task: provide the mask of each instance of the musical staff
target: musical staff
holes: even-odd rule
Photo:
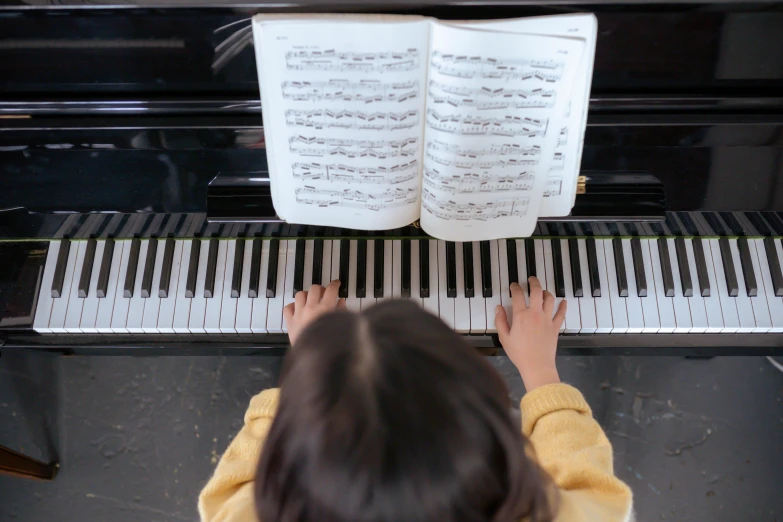
[[[296,162],[292,164],[293,178],[308,181],[319,180],[335,182],[378,184],[384,183],[393,184],[403,183],[415,179],[418,173],[418,164],[417,159],[407,163],[395,165],[391,167],[357,167],[341,164],[300,163]]]
[[[559,147],[564,146],[567,144],[568,140],[568,127],[563,127],[560,132],[559,136],[558,137],[557,146]]]
[[[544,192],[544,197],[551,197],[560,195],[562,191],[562,178],[550,178],[546,180]]]
[[[520,172],[515,174],[503,175],[473,172],[456,174],[443,174],[436,169],[424,168],[424,184],[436,190],[453,194],[498,193],[514,191],[527,191],[532,190],[535,174],[528,172]]]
[[[561,78],[565,64],[564,62],[521,59],[500,59],[488,57],[447,54],[436,50],[431,53],[430,68],[442,75],[465,79],[472,78],[517,80],[530,81],[542,81],[546,83],[557,83]]]
[[[539,163],[541,151],[540,146],[524,147],[514,144],[493,145],[482,149],[462,149],[458,145],[442,143],[436,140],[426,144],[426,156],[434,162],[444,166],[468,169],[478,168],[485,169],[496,167],[503,167],[535,165]]]
[[[318,189],[312,186],[306,186],[295,190],[296,199],[297,203],[322,207],[331,207],[336,206],[340,207],[359,208],[377,211],[384,209],[404,206],[417,203],[418,199],[418,190],[414,188],[400,188],[388,189],[382,192],[373,193],[350,189],[339,191]]]
[[[315,109],[317,110],[285,110],[286,125],[297,127],[310,127],[315,129],[334,128],[365,130],[397,130],[415,128],[419,123],[419,110],[412,110],[400,112],[370,112],[342,110],[338,111]]]
[[[483,86],[477,89],[463,87],[438,82],[432,79],[429,83],[429,95],[434,104],[446,104],[455,107],[468,107],[480,110],[490,110],[516,108],[550,108],[555,106],[556,91],[552,89],[510,89],[498,88],[494,89]]]
[[[555,152],[553,158],[552,162],[550,166],[550,171],[559,171],[565,169],[565,157],[564,153],[560,152]]]
[[[298,101],[308,101],[317,102],[324,101],[361,102],[367,104],[382,102],[396,102],[401,103],[419,96],[419,82],[415,81],[388,83],[383,83],[376,80],[369,80],[358,82],[350,82],[346,80],[331,80],[327,82],[303,82],[295,81],[281,83],[283,98]]]
[[[487,221],[499,218],[513,216],[526,216],[529,199],[525,197],[517,198],[505,198],[484,203],[459,203],[449,200],[443,200],[431,192],[425,187],[422,194],[422,206],[431,214],[441,219],[448,220],[466,221],[470,220]]]
[[[305,157],[341,156],[348,158],[361,158],[368,157],[380,159],[385,159],[395,157],[414,157],[418,152],[418,138],[410,138],[403,140],[386,141],[382,140],[365,140],[333,139],[297,136],[291,136],[289,140],[289,149],[292,153]]]
[[[312,71],[372,72],[379,73],[408,71],[419,68],[420,59],[418,49],[413,48],[400,52],[391,51],[385,52],[345,52],[332,49],[322,51],[318,50],[306,51],[290,51],[285,54],[287,70]]]
[[[511,137],[515,136],[530,137],[545,137],[548,124],[548,118],[540,119],[507,115],[503,117],[479,117],[455,113],[451,114],[442,114],[432,109],[427,109],[427,123],[429,127],[444,132],[461,135],[491,135]]]

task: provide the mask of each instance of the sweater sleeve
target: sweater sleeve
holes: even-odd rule
[[[229,522],[236,521],[249,522],[257,520],[254,502],[254,482],[258,460],[266,437],[277,409],[279,397],[279,389],[268,389],[253,397],[244,418],[244,425],[221,458],[212,477],[202,491],[199,497],[198,506],[201,522]]]
[[[537,388],[524,396],[521,403],[523,433],[530,439],[539,463],[545,471],[549,473],[558,489],[557,513],[556,520],[573,522],[600,520],[606,522],[618,522],[632,520],[632,493],[629,487],[614,476],[611,444],[597,422],[593,419],[591,410],[580,391],[566,384],[552,384]]]

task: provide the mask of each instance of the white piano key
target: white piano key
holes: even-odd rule
[[[565,299],[567,302],[566,316],[564,326],[564,333],[579,333],[582,329],[580,313],[581,299],[574,296],[573,284],[571,271],[570,250],[568,240],[561,238],[561,256],[563,264],[563,268],[565,289]]]
[[[218,244],[214,289],[213,297],[207,299],[204,327],[205,332],[209,334],[216,334],[220,333],[220,318],[222,303],[223,282],[226,269],[226,263],[228,248],[228,241],[220,240]],[[174,283],[174,277],[172,277],[172,286]],[[281,240],[281,247],[283,242]]]
[[[331,261],[333,245],[333,240],[324,240],[323,245],[322,272],[322,278],[321,282],[322,286],[326,287],[332,281],[331,274]]]
[[[87,297],[85,298],[81,317],[80,330],[85,333],[98,333],[97,326],[97,315],[101,299],[97,298],[97,286],[102,259],[105,248],[105,241],[96,241],[96,245],[92,271]]]
[[[434,240],[427,240],[420,248],[428,248],[429,252],[429,297],[422,297],[422,304],[424,309],[437,316],[440,314],[440,305],[439,301],[440,289],[438,257],[439,256],[438,245],[439,242]]]
[[[686,298],[690,307],[692,326],[691,333],[713,333],[717,331],[710,328],[710,324],[704,300],[701,294],[698,282],[698,275],[692,243],[691,239],[684,240],[689,269],[692,279],[693,289],[693,293],[692,297]]]
[[[498,259],[500,283],[500,290],[498,294],[501,304],[505,311],[507,319],[509,325],[511,325],[513,309],[509,289],[510,285],[508,273],[508,244],[505,239],[497,240],[498,248]],[[491,316],[494,326],[494,310],[490,314],[490,310],[487,310],[488,321]],[[515,243],[512,239],[512,248],[516,249]]]
[[[775,296],[770,268],[767,262],[764,240],[760,239],[748,240],[754,245],[759,266],[757,270],[754,261],[754,269],[757,275],[760,275],[758,282],[760,293],[762,284],[764,287],[764,296],[766,300],[771,319],[771,324],[770,333],[779,333],[783,332],[783,297]]]
[[[76,251],[76,256],[74,270],[68,295],[68,304],[64,324],[65,331],[69,333],[81,333],[79,328],[84,299],[78,297],[78,288],[81,270],[85,255],[86,247],[86,241],[77,241],[72,243],[71,249]]]
[[[633,257],[630,239],[621,239],[628,291],[628,295],[625,299],[629,325],[627,333],[642,333],[645,329],[645,317],[643,313],[642,298],[638,297],[638,292],[633,261]]]
[[[710,259],[715,275],[715,280],[716,286],[711,287],[712,292],[717,292],[720,302],[722,311],[724,327],[722,333],[734,333],[738,331],[740,327],[740,322],[736,303],[736,299],[729,296],[725,278],[718,239],[708,239],[703,241],[705,249],[705,258],[708,253],[706,246],[709,245]]]
[[[356,296],[357,259],[358,241],[354,239],[349,241],[349,274],[348,281],[343,283],[348,285],[348,296],[346,299],[346,308],[352,311],[359,312],[361,308],[360,300]]]
[[[544,289],[547,289],[547,275],[544,250],[544,244],[548,241],[544,240],[534,240],[535,257],[537,274],[536,275],[541,284]],[[525,293],[528,298],[526,301],[529,306],[529,291],[527,282],[523,286]]]
[[[721,304],[712,261],[711,249],[707,241],[702,239],[702,249],[704,253],[706,271],[710,285],[710,295],[702,298],[708,325],[706,333],[721,333],[724,329],[723,316]],[[696,270],[693,240],[686,240],[686,248],[688,252],[689,260],[689,264],[691,271],[692,277],[696,277],[696,281],[698,281],[698,273]],[[701,288],[697,291],[694,286],[694,295],[701,295]],[[693,259],[693,265],[690,264],[691,259]]]
[[[382,299],[391,299],[393,295],[393,241],[389,240],[384,240],[384,277],[383,282],[384,286]]]
[[[329,277],[324,282],[324,286],[326,286],[332,281],[340,279],[340,260],[341,240],[333,240],[330,255],[330,268],[331,272]],[[348,281],[341,281],[341,285],[347,285]]]
[[[238,298],[231,298],[231,287],[235,257],[236,240],[232,239],[227,241],[225,266],[224,270],[222,296],[218,295],[221,299],[221,306],[219,327],[220,333],[227,334],[231,334],[236,333],[235,323],[236,317],[237,304]]]
[[[463,242],[455,242],[457,297],[453,299],[454,303],[454,329],[459,333],[470,333],[470,307],[469,298],[465,297],[464,269]]]
[[[674,333],[690,333],[693,327],[688,299],[684,295],[676,252],[676,247],[673,239],[667,239],[669,257],[675,291],[675,295],[671,298],[674,310],[677,326]]]
[[[410,256],[411,254],[410,265],[411,269],[410,274],[411,295],[410,300],[422,306],[421,292],[420,269],[420,262],[419,241],[414,239],[410,241]]]
[[[178,276],[180,269],[183,264],[187,265],[190,258],[183,258],[183,245],[184,241],[175,241],[174,245],[171,269],[171,275],[168,296],[160,299],[157,328],[160,333],[165,334],[170,334],[175,333],[174,328],[177,289],[178,285]],[[202,244],[202,252],[208,250],[208,241]],[[159,252],[165,252],[164,245],[159,245]],[[203,286],[196,290],[203,294]],[[157,293],[157,289],[153,288],[153,293]],[[126,250],[130,248],[129,245]]]
[[[46,261],[38,298],[33,326],[34,330],[40,333],[50,333],[51,331],[49,324],[53,305],[55,300],[51,294],[51,289],[56,265],[61,243],[59,240],[49,242]]]
[[[295,268],[295,260],[296,240],[287,240],[287,244],[285,284],[285,292],[283,296],[283,307],[295,301],[295,297],[293,291],[293,283]],[[282,318],[282,310],[281,313],[281,322],[284,332],[288,332],[288,328]]]
[[[541,281],[543,288],[555,296],[554,267],[553,254],[550,240],[536,240],[536,246],[540,243],[542,247],[544,264],[540,265],[536,265],[540,273],[542,266],[545,273],[539,275],[539,280]],[[562,298],[555,297],[553,310],[553,314],[555,313]],[[561,331],[564,329],[564,325]]]
[[[649,240],[640,239],[640,246],[643,265],[645,272],[647,287],[647,296],[639,299],[641,300],[644,322],[644,328],[642,333],[647,333],[651,334],[659,332],[661,326],[658,307],[658,301],[649,248]]]
[[[259,289],[258,298],[251,299],[252,303],[251,324],[250,326],[252,333],[267,333],[267,315],[269,300],[266,295],[269,255],[270,241],[264,240],[262,244],[260,260]],[[331,256],[331,241],[324,241],[324,257]],[[329,265],[327,264],[324,275],[324,281],[328,279],[329,271]],[[327,249],[327,243],[329,244]]]
[[[771,331],[773,327],[772,320],[768,303],[760,262],[760,257],[757,251],[756,240],[748,239],[748,246],[751,260],[757,283],[757,296],[750,298],[753,308],[754,317],[756,322],[756,328],[755,333],[766,333]]]
[[[605,268],[607,273],[608,291],[611,305],[613,328],[611,333],[615,334],[627,332],[629,326],[626,302],[626,298],[620,297],[617,282],[617,278],[613,247],[611,240],[596,240],[596,243],[601,242],[604,252]],[[599,258],[599,266],[601,262]]]
[[[392,255],[392,298],[398,299],[401,298],[401,271],[402,267],[401,254],[401,240],[393,240],[392,243],[391,257]],[[389,255],[389,251],[387,250],[387,255]]]
[[[304,268],[303,277],[303,290],[309,290],[312,285],[313,256],[314,252],[314,240],[305,240],[305,247]]]
[[[487,327],[487,333],[498,333],[495,324],[495,310],[497,306],[501,305],[501,297],[503,290],[500,273],[501,265],[499,254],[499,243],[505,244],[505,239],[490,241],[490,251],[492,283],[493,291],[492,296],[485,299],[485,311]],[[505,290],[508,291],[507,285]]]
[[[277,277],[276,288],[276,294],[274,298],[270,298],[268,302],[267,315],[267,331],[270,333],[285,333],[282,314],[286,299],[285,292],[286,275],[287,265],[286,261],[287,257],[288,241],[281,240],[279,244]],[[337,250],[339,256],[339,241],[334,241],[334,246],[333,250]],[[338,270],[339,274],[339,263],[336,262]],[[332,265],[334,269],[335,264],[333,261]],[[340,277],[334,277],[335,280]]]
[[[182,243],[180,262],[178,273],[172,270],[170,290],[175,300],[175,310],[173,323],[172,327],[175,333],[190,333],[190,315],[193,298],[187,298],[186,293],[187,277],[192,247],[192,242],[188,240],[175,241],[175,243]]]
[[[126,241],[115,241],[111,264],[110,268],[106,294],[105,298],[100,299],[96,321],[96,330],[100,333],[113,333],[111,326],[116,296],[119,283],[119,275],[123,258],[124,245],[130,243]]]
[[[658,312],[660,323],[659,333],[674,333],[677,327],[677,324],[674,312],[673,298],[666,297],[662,274],[660,256],[657,240],[654,239],[642,241],[643,247],[645,246],[650,256],[650,265],[657,303]]]
[[[594,298],[597,326],[596,333],[611,333],[614,328],[609,284],[608,277],[604,260],[605,256],[604,247],[604,242],[601,240],[595,239],[596,257],[598,268],[599,281],[601,292],[600,296]]]
[[[209,299],[204,296],[204,289],[206,282],[206,277],[209,253],[209,240],[196,239],[193,241],[200,241],[198,266],[196,274],[196,279],[194,291],[194,295],[190,300],[190,310],[188,322],[188,331],[195,334],[202,333],[207,333],[204,329],[207,305]],[[260,293],[265,294],[265,287],[259,286]],[[245,250],[247,250],[252,252],[252,247]],[[189,264],[189,259],[184,264]],[[162,249],[159,248],[159,254]]]
[[[449,326],[455,330],[454,303],[455,299],[448,297],[447,292],[446,248],[446,241],[437,241],[437,245],[438,255],[437,259],[438,263],[437,273],[438,279],[438,297],[439,317]]]
[[[736,274],[739,291],[737,297],[733,298],[736,304],[740,324],[739,333],[750,333],[754,332],[756,328],[756,324],[753,307],[751,299],[747,294],[743,272],[736,239],[730,239],[729,243]]]
[[[365,297],[360,299],[360,310],[365,310],[376,303],[376,299],[374,296],[374,277],[375,255],[375,240],[369,239],[371,240],[367,240],[367,257],[365,275]]]
[[[469,299],[471,327],[470,332],[476,334],[481,334],[485,333],[487,328],[486,305],[486,300],[483,296],[483,284],[481,275],[481,263],[480,242],[472,242],[473,262],[474,297]]]
[[[252,299],[248,296],[248,292],[252,260],[252,239],[246,239],[245,244],[243,261],[240,294],[237,299],[235,328],[237,333],[241,334],[252,333],[251,324],[252,312],[253,304],[256,299]],[[312,279],[312,248],[311,250],[311,266],[309,274],[307,277],[307,288],[310,287]]]
[[[142,330],[146,333],[159,333],[157,327],[159,311],[161,300],[159,293],[159,289],[165,250],[164,244],[165,240],[160,240],[157,246],[156,257],[154,262],[152,283],[150,297],[145,300],[144,314],[142,321]]]
[[[517,253],[517,259],[518,283],[522,288],[525,299],[526,305],[529,305],[529,284],[528,279],[530,275],[527,273],[526,250],[525,240],[515,240]]]
[[[117,247],[123,242],[122,257],[120,265],[114,302],[114,307],[110,324],[111,333],[127,333],[126,326],[129,305],[130,299],[124,297],[124,283],[129,263],[132,240],[120,241],[115,242],[115,257],[117,254]]]
[[[578,239],[577,243],[583,291],[583,297],[578,298],[579,303],[580,327],[579,333],[588,334],[596,333],[598,329],[597,313],[595,299],[592,295],[590,280],[588,260],[586,244],[584,239]],[[611,321],[611,313],[609,313],[608,321]]]
[[[145,304],[147,299],[141,297],[141,288],[149,244],[149,240],[141,240],[140,244],[136,276],[133,289],[133,296],[129,298],[128,313],[125,327],[128,333],[143,333],[142,324]]]

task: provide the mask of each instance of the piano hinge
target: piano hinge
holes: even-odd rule
[[[585,176],[578,176],[577,179],[577,183],[576,194],[585,194],[586,192],[586,185],[587,177]]]

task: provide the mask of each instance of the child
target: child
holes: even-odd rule
[[[410,522],[625,521],[631,519],[631,490],[613,475],[611,446],[580,392],[559,381],[555,358],[558,333],[565,316],[566,302],[562,302],[553,319],[554,298],[531,277],[529,307],[519,284],[511,284],[513,311],[511,326],[501,306],[496,312],[495,323],[503,348],[520,372],[528,393],[521,401],[522,434],[509,416],[510,402],[505,384],[495,370],[457,334],[437,318],[408,301],[386,301],[359,313],[348,312],[338,296],[339,281],[298,293],[285,312],[292,348],[285,360],[280,389],[265,390],[251,400],[244,426],[223,456],[214,475],[199,496],[201,521],[284,522]]]

